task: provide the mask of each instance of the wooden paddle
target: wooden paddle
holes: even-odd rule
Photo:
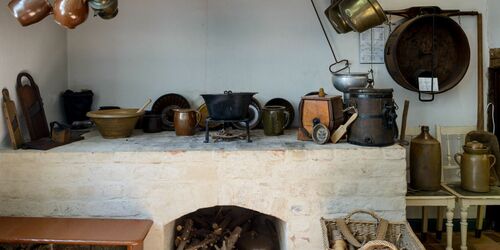
[[[9,91],[5,88],[2,90],[3,100],[2,105],[5,121],[6,119],[7,128],[13,149],[19,149],[24,142],[19,124],[19,121],[16,113],[16,109],[15,104],[10,98]]]
[[[347,132],[348,127],[357,119],[358,115],[357,110],[355,110],[355,112],[348,120],[344,125],[342,125],[332,134],[331,139],[332,143],[337,143]]]

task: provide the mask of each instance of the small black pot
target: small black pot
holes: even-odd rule
[[[151,111],[147,111],[143,117],[142,118],[142,128],[145,133],[157,133],[162,131],[162,122],[161,115],[159,114],[152,113]]]
[[[225,91],[224,94],[209,94],[201,95],[205,101],[208,111],[210,117],[214,120],[240,120],[248,118],[248,110],[253,96],[258,93],[252,92],[246,92],[234,93],[230,91]]]

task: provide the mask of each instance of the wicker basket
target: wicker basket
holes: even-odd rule
[[[362,210],[356,210],[344,218],[350,231],[358,235],[364,235],[367,239],[369,241],[375,240],[378,223],[381,218],[372,211]],[[403,222],[399,223],[395,222],[390,222],[386,235],[386,239],[385,240],[395,245],[400,250],[425,250],[425,248],[411,229],[407,222]],[[333,246],[329,243],[332,241],[332,231],[336,228],[336,224],[335,220],[330,220],[322,218],[321,221],[325,250],[331,250]],[[374,221],[359,221],[351,219],[352,216],[359,213],[364,213],[370,215],[377,220]]]

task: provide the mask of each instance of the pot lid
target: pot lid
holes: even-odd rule
[[[368,77],[369,73],[367,72],[368,73],[362,72],[351,72],[347,73],[336,73],[332,74],[335,76],[342,77],[360,77],[358,76]]]
[[[236,92],[228,91],[224,91],[224,93],[218,94],[203,94],[200,96],[213,96],[230,95],[252,95],[252,96],[256,94],[258,94],[258,92]]]
[[[465,146],[466,147],[474,150],[487,149],[488,147],[481,143],[477,141],[470,141],[472,142],[467,142]]]

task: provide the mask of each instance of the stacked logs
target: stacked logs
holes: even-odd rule
[[[232,207],[217,207],[215,208],[202,209],[181,218],[176,221],[175,234],[175,249],[180,250],[196,250],[205,249],[228,250],[235,249],[239,239],[242,234],[249,233],[254,231],[253,225],[253,221],[264,215],[250,210],[236,209]]]

